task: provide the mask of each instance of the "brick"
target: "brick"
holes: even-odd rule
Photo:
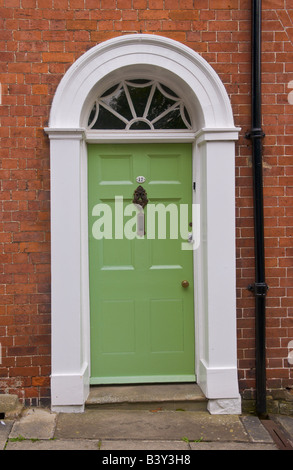
[[[19,376],[28,377],[37,376],[38,374],[38,367],[14,367],[16,368],[11,368],[10,373],[11,377],[15,377]]]
[[[154,9],[163,10],[164,8],[164,0],[148,0],[148,5],[150,10]]]
[[[97,22],[92,20],[72,20],[74,21],[68,20],[66,23],[67,30],[73,30],[73,31],[82,29],[87,30],[96,30],[97,28]]]
[[[138,18],[142,20],[159,19],[157,20],[168,19],[169,15],[167,11],[161,10],[139,10],[138,13]]]
[[[21,242],[20,245],[20,252],[25,252],[29,253],[38,252],[49,251],[49,244],[44,242],[45,243],[33,242]]]
[[[31,69],[31,64],[29,63],[24,63],[18,62],[20,63],[9,63],[8,66],[8,72],[19,73],[29,73]]]
[[[114,29],[119,31],[128,32],[140,30],[144,29],[144,22],[136,21],[115,21],[114,24]],[[109,30],[109,24],[104,22],[102,27],[101,25],[100,28],[101,29]]]
[[[46,85],[34,85],[32,88],[32,93],[35,94],[39,94],[43,95],[41,94],[47,95],[48,91],[48,86]]]
[[[180,0],[165,0],[165,8],[168,9],[179,9],[180,6],[179,1]]]
[[[189,31],[190,29],[190,21],[183,21],[179,22],[175,21],[173,22],[167,21],[163,21],[162,23],[162,27],[163,31],[178,31],[179,28],[182,31]]]
[[[238,29],[238,25],[236,22],[232,21],[221,21],[217,20],[219,21],[210,21],[209,24],[209,31],[220,31],[218,30],[225,31],[237,31]]]
[[[189,11],[191,10],[180,10],[174,11],[175,10],[171,11],[169,17],[173,20],[197,20],[199,17],[199,11],[195,10]]]
[[[218,9],[222,10],[229,9],[238,9],[238,0],[210,0],[210,8],[213,9],[217,10]]]
[[[126,10],[130,10],[132,6],[132,0],[117,0],[117,9]],[[136,8],[135,6],[134,8]]]
[[[50,378],[48,377],[33,377],[32,380],[32,386],[36,386],[40,387],[49,386],[50,384]]]
[[[73,62],[73,54],[71,53],[51,52],[44,52],[42,56],[44,62],[60,62],[69,63]]]

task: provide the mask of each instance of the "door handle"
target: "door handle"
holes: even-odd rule
[[[183,280],[181,283],[181,284],[183,288],[187,288],[189,286],[189,282],[187,280]]]

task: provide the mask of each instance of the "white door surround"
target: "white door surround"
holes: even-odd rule
[[[241,413],[241,408],[237,372],[235,260],[235,176],[234,172],[235,142],[238,138],[239,129],[235,127],[230,101],[221,80],[209,64],[191,49],[175,41],[157,35],[133,34],[109,40],[94,47],[80,57],[68,70],[58,86],[51,109],[49,127],[45,129],[50,139],[51,167],[52,338],[51,402],[53,411],[82,412],[89,392],[90,361],[89,290],[88,261],[87,152],[86,142],[106,143],[111,142],[193,142],[193,181],[197,183],[193,194],[193,204],[200,204],[200,245],[194,252],[195,324],[195,357],[197,382],[209,401],[208,407],[211,413]],[[188,110],[193,126],[191,131],[109,131],[87,130],[87,120],[96,96],[123,78],[150,78],[164,82],[188,103]]]

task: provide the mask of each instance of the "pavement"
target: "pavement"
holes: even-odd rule
[[[136,410],[87,408],[84,413],[55,413],[45,408],[28,408],[22,410],[21,415],[14,417],[6,416],[0,419],[0,450],[10,451],[19,450],[97,450],[103,464],[125,464],[131,467],[140,462],[149,464],[172,463],[155,461],[165,455],[181,458],[181,463],[191,463],[187,460],[193,458],[196,450],[293,450],[293,416],[272,415],[266,421],[252,415],[212,415],[207,411],[191,411],[150,409]],[[137,451],[145,451],[143,459],[139,457]],[[160,454],[155,457],[156,451],[168,451]],[[121,454],[125,460],[121,461]],[[150,459],[146,463],[145,458]]]

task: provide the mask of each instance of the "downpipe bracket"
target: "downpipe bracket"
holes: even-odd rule
[[[250,284],[248,285],[247,290],[253,292],[256,297],[266,297],[267,293],[268,289],[269,291],[269,286],[264,282],[260,282],[262,283],[258,283]]]
[[[245,133],[245,138],[247,139],[264,138],[265,136],[265,134],[261,128],[254,128],[249,131]]]

